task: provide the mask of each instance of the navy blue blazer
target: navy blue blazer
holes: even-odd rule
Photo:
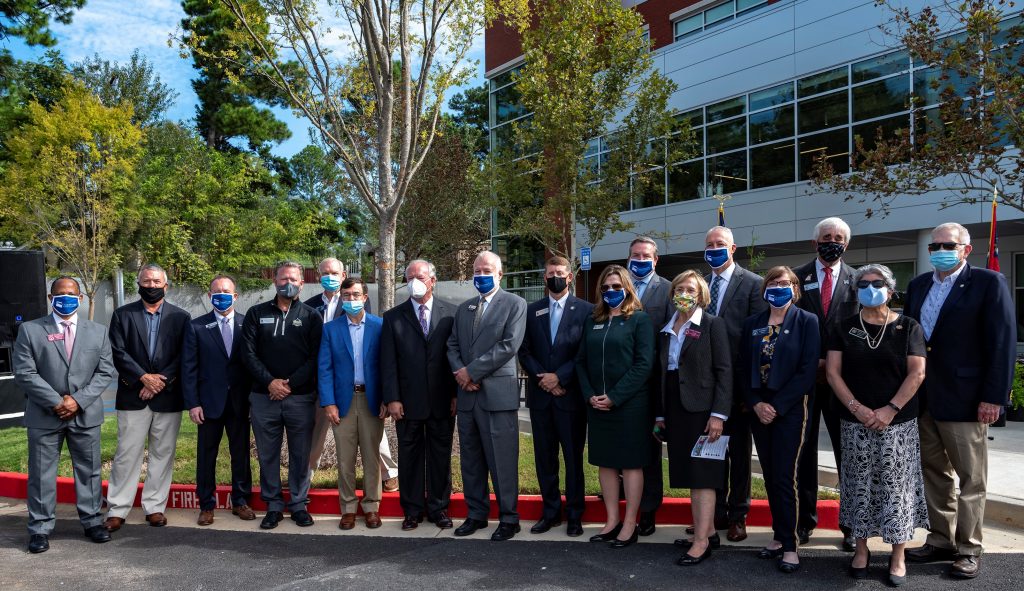
[[[760,354],[763,331],[767,326],[771,310],[767,310],[749,317],[744,323],[740,350],[739,367],[746,368],[749,373],[741,381],[747,403],[750,408],[763,401],[772,405],[780,417],[796,407],[803,397],[812,391],[815,383],[820,351],[820,336],[817,316],[792,304],[787,311],[776,343],[768,384],[762,388],[760,376]]]
[[[191,321],[186,328],[182,350],[181,365],[182,378],[181,385],[186,410],[201,406],[206,418],[215,419],[222,415],[229,402],[236,412],[248,417],[248,399],[251,389],[251,379],[241,354],[243,315],[236,311],[233,319],[234,329],[231,355],[226,351],[220,330],[219,317],[212,311]]]
[[[593,304],[569,294],[566,300],[553,345],[550,328],[550,298],[546,296],[528,305],[525,336],[518,352],[519,361],[529,377],[527,387],[528,407],[541,409],[546,408],[552,403],[561,410],[584,409],[584,401],[580,394],[575,372],[575,360],[583,335],[583,329],[587,318],[592,314]],[[554,396],[540,387],[537,375],[543,373],[554,373],[558,376],[560,385],[567,390],[565,396]]]
[[[338,405],[339,416],[347,416],[353,397],[355,382],[353,348],[347,316],[343,313],[334,321],[324,324],[318,363],[319,367],[317,381],[319,392],[319,401],[321,406]],[[367,402],[371,414],[378,415],[381,399],[379,370],[380,362],[380,344],[383,320],[379,317],[365,312],[362,359]]]
[[[927,346],[926,377],[919,394],[923,395],[923,402],[934,419],[941,421],[976,421],[979,402],[1007,405],[1013,377],[1016,349],[1015,320],[1012,298],[1003,274],[966,265],[943,303]],[[920,322],[922,308],[933,283],[933,272],[918,275],[908,286],[904,314]]]

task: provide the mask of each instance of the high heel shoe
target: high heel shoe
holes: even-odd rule
[[[796,572],[801,568],[801,563],[791,563],[784,560],[780,558],[777,567],[779,571],[785,574],[791,574]]]
[[[691,566],[699,564],[708,558],[709,558],[712,553],[712,547],[709,545],[701,555],[697,556],[691,556],[688,552],[683,554],[677,561],[677,564],[681,566]]]
[[[863,567],[853,567],[853,559],[848,567],[848,571],[851,577],[857,580],[862,580],[868,578],[871,555],[870,550],[868,550],[867,559]]]
[[[783,557],[784,552],[781,546],[775,549],[770,549],[766,547],[761,549],[758,554],[758,559],[774,559]]]
[[[609,547],[613,549],[620,549],[631,545],[638,541],[639,533],[639,527],[634,525],[634,530],[631,536],[625,540],[618,539],[617,537],[609,543]]]
[[[621,531],[624,523],[619,522],[613,529],[606,533],[599,533],[593,536],[588,540],[591,542],[609,542],[615,539]]]
[[[892,567],[890,559],[889,567],[889,571],[888,578],[889,584],[893,587],[900,587],[907,583],[907,578],[906,574],[902,575],[903,576],[893,574],[891,571]]]

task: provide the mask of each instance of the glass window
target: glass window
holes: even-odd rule
[[[522,66],[519,66],[503,73],[491,79],[491,91],[496,90],[512,82],[515,74],[520,70]]]
[[[938,138],[947,133],[947,128],[942,116],[941,107],[934,107],[923,110],[914,111],[914,133],[915,147],[919,148],[925,145],[935,146]]]
[[[711,157],[707,160],[708,182],[716,186],[721,183],[723,193],[729,193],[747,190],[747,156],[746,151],[739,151],[728,154]]]
[[[710,123],[745,113],[746,101],[744,96],[740,96],[708,106],[707,109],[707,121]]]
[[[600,138],[601,142],[601,151],[604,152],[610,151],[616,149],[618,145],[618,134],[613,132]]]
[[[669,173],[669,187],[668,198],[670,204],[699,198],[699,189],[704,185],[704,160],[697,160],[671,166]]]
[[[674,37],[676,41],[690,34],[701,31],[703,27],[703,15],[699,13],[690,17],[676,21],[674,24]]]
[[[510,85],[493,93],[494,101],[495,124],[497,125],[518,117],[526,113],[525,109],[521,103],[521,96],[516,85]]]
[[[702,125],[704,121],[702,107],[689,111],[676,114],[674,117],[676,121],[689,123],[690,127],[696,127]]]
[[[741,12],[748,9],[756,7],[760,5],[768,2],[768,0],[737,0],[737,12]]]
[[[750,150],[751,172],[751,189],[753,189],[795,182],[795,144],[791,139],[790,141],[755,147]]]
[[[874,150],[878,145],[879,132],[884,141],[897,141],[903,131],[909,129],[909,115],[904,114],[898,116],[857,125],[852,128],[855,139],[858,135],[862,140],[863,149],[869,151]],[[886,164],[896,164],[899,158],[895,158]]]
[[[742,118],[721,123],[707,126],[706,128],[707,146],[707,152],[710,154],[727,151],[746,146],[746,120]]]
[[[632,176],[632,189],[633,209],[637,209],[665,204],[665,173],[664,168],[657,168],[641,175]]]
[[[593,138],[595,139],[588,140],[586,145],[585,152],[584,156],[590,156],[594,155],[598,153],[600,148],[600,140],[597,138]]]
[[[907,70],[909,67],[909,55],[904,51],[900,51],[873,58],[855,63],[851,66],[853,83],[862,82]]]
[[[799,140],[800,161],[799,180],[807,180],[818,158],[825,157],[835,172],[841,174],[849,172],[849,145],[848,128],[836,130],[804,137]]]
[[[682,134],[676,134],[669,137],[667,145],[668,155],[670,162],[676,162],[682,160],[686,160],[704,155],[703,144],[703,129],[699,128],[693,131],[692,135],[686,136]]]
[[[845,66],[839,68],[800,79],[797,83],[798,96],[805,97],[835,89],[847,85],[848,79],[847,67]]]
[[[956,72],[949,72],[946,79],[942,79],[942,72],[937,68],[929,68],[914,72],[914,86],[915,106],[919,107],[936,104],[942,101],[942,95],[948,91],[952,92],[967,99],[969,90],[979,82],[975,76],[962,77]]]
[[[751,145],[790,137],[794,135],[794,105],[787,105],[778,108],[754,113],[749,116],[750,134],[750,141]]]
[[[709,9],[704,12],[705,18],[705,26],[711,25],[726,20],[732,19],[735,13],[735,0],[729,0],[728,2]]]
[[[799,128],[800,134],[841,125],[848,124],[848,91],[843,91],[799,102]]]
[[[853,112],[854,122],[873,118],[909,109],[909,76],[903,75],[892,77],[852,88],[853,102]]]
[[[790,82],[774,87],[755,92],[749,95],[749,110],[753,111],[786,103],[793,101],[793,84]]]

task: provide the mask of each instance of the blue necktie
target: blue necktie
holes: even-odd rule
[[[551,343],[553,345],[556,339],[557,332],[561,316],[561,305],[557,302],[553,302],[550,315],[550,321]]]

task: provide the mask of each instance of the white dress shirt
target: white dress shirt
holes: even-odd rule
[[[409,301],[413,308],[415,317],[419,322],[420,310],[420,305],[425,306],[424,314],[428,328],[430,325],[432,311],[433,295],[430,299],[422,303],[417,302],[413,299],[409,297]]]
[[[920,315],[920,321],[926,340],[930,339],[942,307],[945,301],[966,265],[961,262],[961,266],[944,279],[940,280],[937,272],[933,273],[932,279],[933,284],[927,295],[922,307]]]
[[[365,385],[365,380],[363,364],[363,339],[366,316],[365,311],[358,322],[354,321],[348,314],[344,314],[349,326],[348,327],[353,351],[354,377],[354,383],[357,385]]]
[[[732,276],[735,272],[736,266],[735,262],[731,262],[719,275],[713,270],[711,276],[711,282],[709,285],[709,291],[711,286],[715,281],[719,281],[718,299],[715,310],[708,310],[709,313],[718,317],[724,298],[725,294]]]
[[[841,259],[840,259],[830,266],[832,282],[830,295],[830,299],[834,294],[838,280],[838,276],[841,268]],[[815,264],[816,274],[818,282],[818,289],[822,290],[824,286],[825,268],[820,259],[821,258],[815,258]]]
[[[324,324],[332,320],[337,309],[340,299],[339,292],[335,292],[334,298],[328,298],[325,293],[321,296],[325,306],[325,311],[323,315]]]
[[[549,295],[549,300],[551,341],[554,342],[561,319],[564,313],[566,303],[569,295],[568,291],[561,298],[556,300]]]
[[[681,326],[677,334],[673,328],[679,314],[677,309],[667,323],[660,332],[669,334],[669,347],[667,355],[667,365],[666,370],[671,371],[678,370],[679,359],[681,350],[686,338],[686,332],[694,323],[699,325],[703,315],[703,310],[698,306],[693,312],[690,319]],[[720,414],[712,412],[711,416],[719,418],[724,421],[729,417]],[[664,417],[656,417],[656,420],[663,421]]]

